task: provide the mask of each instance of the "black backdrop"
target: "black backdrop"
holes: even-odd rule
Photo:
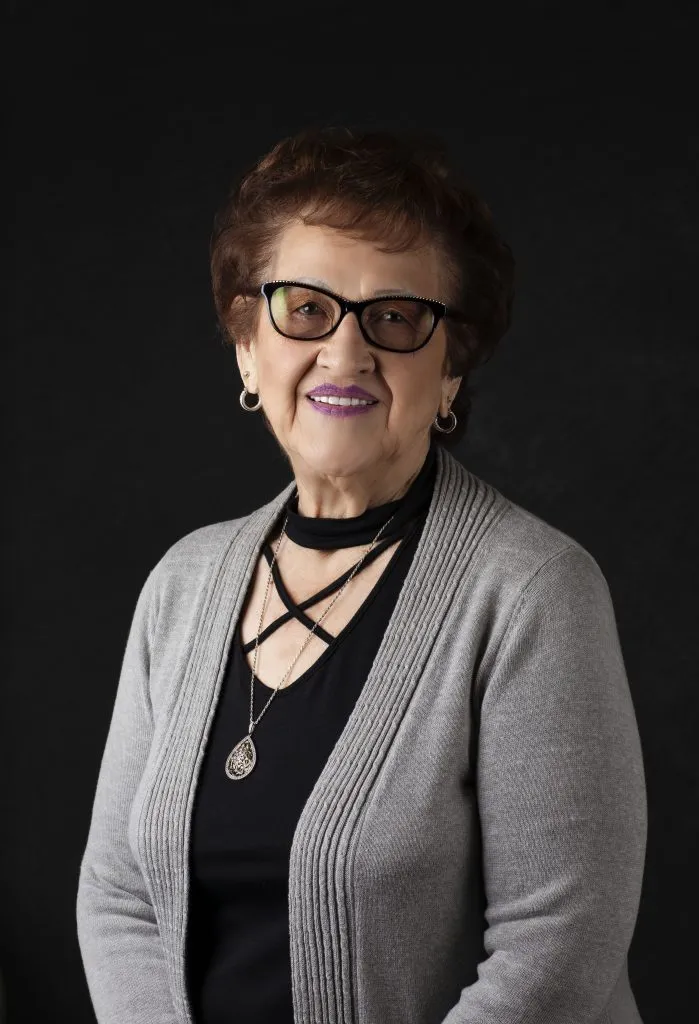
[[[681,1020],[695,980],[697,827],[696,514],[697,391],[697,128],[691,96],[697,21],[689,4],[612,4],[428,5],[411,13],[405,5],[309,4],[166,8],[10,4],[4,54],[10,109],[8,166],[13,176],[8,322],[4,340],[7,455],[3,578],[7,584],[4,695],[2,971],[10,1023],[93,1020],[77,946],[74,912],[77,872],[129,622],[140,584],[168,545],[199,525],[244,514],[268,499],[290,479],[285,461],[259,419],[242,414],[234,355],[216,337],[206,255],[211,219],[233,173],[280,138],[312,121],[438,131],[489,204],[519,263],[514,325],[491,362],[470,379],[476,390],[470,429],[456,457],[513,499],[581,541],[598,560],[610,584],[643,744],[649,799],[649,839],[642,901],[630,958],[632,983],[646,1024]]]

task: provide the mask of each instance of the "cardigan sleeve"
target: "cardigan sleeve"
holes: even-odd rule
[[[640,901],[647,831],[647,805],[641,745],[608,585],[595,559],[577,543],[550,557],[531,577],[521,593],[495,657],[482,680],[477,761],[477,796],[482,828],[483,871],[486,900],[484,946],[487,956],[478,966],[478,980],[466,988],[442,1024],[592,1024],[606,1019],[604,1011],[627,958]]]
[[[156,567],[150,572],[137,601],[126,645],[110,723],[97,781],[87,841],[80,867],[76,906],[78,939],[87,982],[98,1024],[174,1024],[177,1020],[169,988],[163,944],[147,887],[129,844],[128,825],[132,803],[150,748],[153,726],[148,690],[149,666],[157,599],[155,580]]]

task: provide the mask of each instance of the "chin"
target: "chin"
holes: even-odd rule
[[[320,474],[337,477],[349,476],[370,466],[381,458],[381,450],[378,445],[359,440],[349,440],[339,442],[331,437],[327,436],[317,441],[310,441],[301,447],[299,453],[307,464]]]

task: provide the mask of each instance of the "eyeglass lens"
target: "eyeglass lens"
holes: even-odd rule
[[[337,302],[330,297],[309,287],[293,286],[280,286],[273,291],[270,303],[270,311],[275,325],[283,333],[296,339],[314,340],[326,334],[337,324],[341,314],[341,309]],[[433,325],[433,313],[429,306],[417,299],[378,299],[363,310],[362,324],[370,337],[380,345],[400,351],[409,351],[421,345],[429,335]]]

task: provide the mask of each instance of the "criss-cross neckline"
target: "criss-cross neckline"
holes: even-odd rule
[[[296,617],[310,632],[316,622],[304,611],[319,600],[336,592],[346,581],[354,570],[354,565],[319,591],[298,603],[293,600],[284,582],[277,562],[273,560],[274,553],[270,544],[266,541],[262,547],[262,551],[272,571],[272,577],[279,596],[287,610],[264,628],[258,639],[259,645],[286,622]],[[376,596],[397,558],[411,537],[418,524],[416,518],[410,524],[376,582],[364,600],[340,632],[335,635],[329,633],[321,626],[316,626],[314,634],[326,643],[326,648],[312,664],[292,682],[280,688],[281,693],[289,692],[317,671],[355,626]],[[377,543],[365,558],[357,573],[361,572],[396,541],[396,537],[387,537]],[[237,649],[245,667],[252,672],[245,655],[255,647],[255,637],[246,643],[242,642],[242,626],[239,625],[237,633]],[[266,691],[275,689],[254,675],[255,682]]]

